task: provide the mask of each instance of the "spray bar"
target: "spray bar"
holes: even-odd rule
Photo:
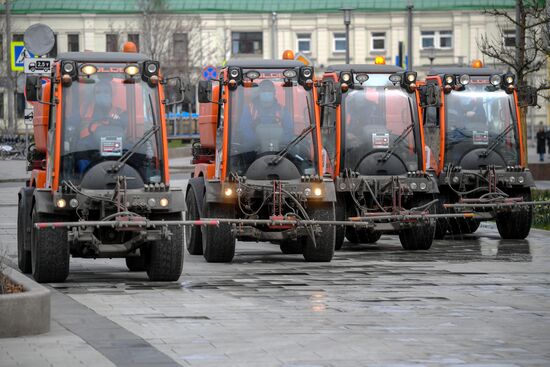
[[[168,220],[164,221],[141,220],[131,221],[89,221],[67,222],[41,222],[34,225],[36,229],[59,228],[82,227],[97,227],[124,228],[135,227],[152,228],[172,225],[185,226],[220,225],[219,221],[215,219],[208,219],[206,220],[176,220],[172,221]]]
[[[496,202],[490,203],[491,202],[485,203],[476,202],[468,203],[443,204],[443,208],[497,208],[508,207],[527,206],[546,205],[550,205],[550,201],[530,201],[528,202],[508,202],[494,203]]]

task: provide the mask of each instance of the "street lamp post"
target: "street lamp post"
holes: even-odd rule
[[[346,64],[350,64],[350,48],[349,33],[349,29],[351,22],[351,11],[355,9],[351,8],[342,8],[341,10],[343,11],[346,37],[346,53],[345,60]]]
[[[408,42],[407,49],[408,59],[407,66],[407,70],[412,70],[413,65],[413,61],[412,52],[413,52],[412,47],[413,39],[412,41],[413,35],[412,36],[413,29],[413,25],[412,27],[413,19],[413,9],[414,7],[413,0],[408,0],[407,2],[407,6],[408,20],[407,24],[408,32],[407,30],[408,35],[407,44]]]

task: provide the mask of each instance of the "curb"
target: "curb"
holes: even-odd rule
[[[45,333],[50,331],[51,303],[51,293],[48,289],[15,270],[8,267],[3,270],[4,274],[14,282],[23,286],[24,292],[16,294],[0,295],[0,327],[0,338],[24,336],[25,335],[33,335]]]
[[[16,182],[14,183],[21,182],[25,182],[29,179],[27,178],[10,178],[6,179],[0,179],[0,183],[9,183]]]

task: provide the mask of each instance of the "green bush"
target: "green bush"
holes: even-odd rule
[[[533,225],[535,228],[546,229],[550,229],[550,206],[546,205],[535,205],[534,208],[534,214]],[[532,201],[550,201],[550,190],[542,190],[532,189]]]

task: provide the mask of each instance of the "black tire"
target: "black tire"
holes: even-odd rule
[[[146,270],[146,261],[144,256],[133,256],[129,257],[125,258],[126,265],[129,271],[134,272],[141,272]]]
[[[30,239],[31,220],[30,213],[27,207],[27,199],[23,196],[19,201],[18,206],[17,229],[17,237],[18,259],[18,266],[22,273],[28,274],[32,272],[32,264],[31,251],[25,249],[25,246]]]
[[[299,240],[286,240],[282,242],[281,241],[280,246],[281,252],[284,254],[303,254],[304,249],[304,245],[303,241]]]
[[[363,243],[372,244],[377,242],[380,238],[382,234],[381,232],[377,232],[373,230],[361,228],[357,230],[359,237],[360,242]]]
[[[435,221],[429,221],[429,222],[402,229],[399,233],[399,238],[403,249],[411,251],[422,250],[428,250],[432,245],[435,233]],[[413,199],[411,203],[411,207],[418,207],[433,200],[429,198],[423,198]],[[436,212],[433,204],[430,210],[431,213]]]
[[[319,225],[320,229],[320,233],[315,233],[315,244],[310,236],[306,237],[303,254],[306,261],[311,262],[330,262],[334,254],[336,235],[335,225]],[[309,203],[307,208],[308,216],[313,220],[323,220],[330,221],[335,219],[335,212],[334,203]]]
[[[174,281],[178,280],[182,273],[184,257],[183,230],[182,226],[170,225],[168,228],[172,234],[170,239],[159,240],[150,242],[148,246],[140,248],[144,251],[146,262],[146,269],[148,277],[152,281]],[[182,220],[182,213],[171,213],[153,217],[154,220]]]
[[[202,234],[200,226],[186,226],[184,230],[185,232],[185,244],[188,251],[191,255],[203,255]],[[187,208],[186,217],[187,220],[196,220],[200,219],[200,214],[197,202],[202,203],[202,198],[200,197],[198,202],[197,200],[197,195],[193,186],[188,189],[186,196],[186,204]],[[198,195],[202,195],[202,193]]]
[[[514,212],[505,212],[497,213],[496,222],[499,233],[503,239],[525,239],[529,234],[531,228],[533,217],[533,207],[531,206]],[[524,201],[531,201],[531,190],[528,188],[519,190],[507,194],[513,197],[523,196]]]
[[[202,234],[203,255],[206,261],[210,263],[231,262],[234,256],[236,239],[232,231],[231,224],[226,223],[222,223],[217,226],[204,226]],[[235,213],[234,206],[230,204],[210,203],[205,202],[203,206],[204,210],[204,216],[207,218],[235,218]]]
[[[337,197],[337,202],[335,205],[335,214],[336,220],[343,221],[347,220],[345,202],[345,198],[339,195]],[[344,242],[346,231],[346,226],[336,226],[335,231],[336,231],[335,250],[340,250],[342,247]]]
[[[49,214],[38,213],[35,207],[32,214],[31,247],[32,275],[37,283],[52,283],[63,282],[68,277],[69,271],[70,254],[66,228],[56,228],[38,229],[34,228],[34,223],[45,222],[52,222],[63,221],[63,218]]]

